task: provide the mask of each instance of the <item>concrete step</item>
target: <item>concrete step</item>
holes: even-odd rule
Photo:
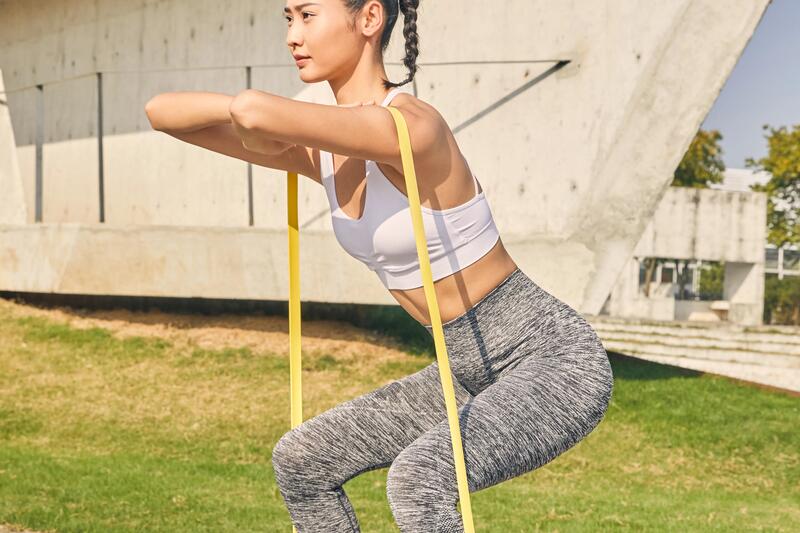
[[[759,383],[793,391],[800,392],[800,368],[784,368],[761,365],[753,365],[739,362],[729,363],[704,359],[698,359],[687,357],[675,357],[645,352],[627,353],[626,354],[642,359],[664,364],[725,376],[752,382]]]
[[[800,368],[800,356],[765,352],[696,346],[681,342],[682,339],[666,339],[662,337],[658,339],[643,339],[637,340],[608,338],[603,333],[597,332],[607,350],[628,353],[644,352],[662,356],[689,358],[730,363],[735,362],[756,365],[783,368]]]
[[[800,355],[800,330],[796,336],[784,333],[763,333],[734,331],[723,328],[695,328],[660,326],[653,326],[634,324],[611,323],[597,320],[590,322],[595,331],[619,338],[641,336],[685,339],[695,345],[716,345],[734,349],[742,349],[772,353],[780,353]]]
[[[645,332],[624,331],[599,327],[594,329],[602,339],[616,342],[651,343],[668,346],[676,346],[699,350],[728,351],[746,352],[754,354],[760,354],[766,357],[777,356],[795,357],[800,361],[800,345],[766,341],[754,341],[746,338],[726,339],[714,339],[700,336],[680,335],[680,331],[673,334],[653,334]]]
[[[604,315],[587,315],[586,319],[595,330],[607,350],[651,361],[735,378],[800,392],[800,328],[787,326],[742,326],[726,323],[704,323],[681,321],[660,321],[611,317]]]
[[[632,327],[645,326],[649,328],[665,327],[670,329],[679,328],[693,330],[705,330],[712,334],[722,332],[729,334],[745,333],[749,335],[754,334],[782,335],[796,339],[800,338],[800,326],[769,325],[747,326],[726,322],[710,322],[675,320],[670,321],[636,318],[628,318],[612,317],[608,315],[592,315],[588,314],[584,317],[591,322],[600,322],[604,324],[618,324],[624,327]]]

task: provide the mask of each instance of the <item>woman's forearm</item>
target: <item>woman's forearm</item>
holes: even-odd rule
[[[232,119],[230,111],[230,104],[236,97],[220,93],[204,92],[169,92],[156,95],[145,105],[145,111],[153,128],[160,131],[171,132],[193,132],[209,127],[222,124],[231,124],[235,132],[241,137],[243,146],[251,151],[271,155],[279,154],[293,146],[293,144],[251,135],[242,136],[243,132]]]
[[[162,131],[189,132],[215,125],[232,123],[229,108],[234,96],[219,93],[207,92],[169,92],[156,95],[145,105],[145,111],[153,128]]]

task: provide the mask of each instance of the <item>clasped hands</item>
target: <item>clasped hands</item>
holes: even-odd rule
[[[271,155],[275,155],[280,154],[295,146],[296,144],[268,138],[253,128],[243,125],[243,116],[240,111],[240,108],[234,98],[229,107],[229,111],[233,127],[241,139],[243,147],[251,151]],[[374,99],[368,101],[337,105],[337,107],[357,107],[376,104]],[[251,95],[254,91],[245,91]]]

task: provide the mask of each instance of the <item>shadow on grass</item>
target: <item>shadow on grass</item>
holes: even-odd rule
[[[667,364],[649,361],[615,352],[608,351],[609,360],[611,361],[615,378],[622,379],[628,381],[652,381],[668,379],[679,377],[688,378],[700,378],[704,373],[700,371],[673,366]]]

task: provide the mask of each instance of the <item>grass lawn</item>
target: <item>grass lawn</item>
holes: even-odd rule
[[[128,314],[122,319],[98,312],[93,319],[0,300],[0,524],[14,524],[38,531],[79,532],[290,532],[291,524],[274,481],[269,454],[278,438],[289,429],[288,324],[282,317],[207,319],[203,325],[187,326],[179,315]],[[800,522],[800,398],[747,386],[725,379],[611,354],[616,387],[605,419],[585,440],[541,469],[471,495],[477,532],[591,531],[796,531]],[[422,368],[434,360],[432,340],[428,352],[413,353],[400,341],[337,321],[303,322],[305,418]],[[362,474],[344,485],[366,533],[397,532],[385,495],[386,468]]]

